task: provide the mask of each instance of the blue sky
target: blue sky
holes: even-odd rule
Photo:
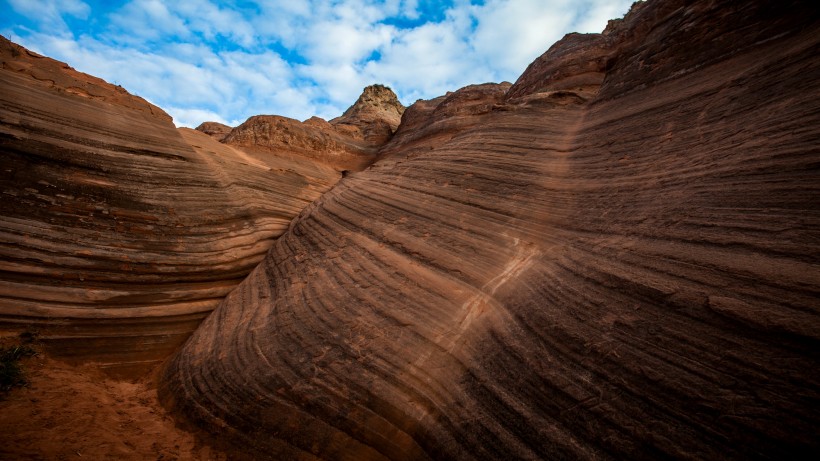
[[[170,112],[178,126],[195,126],[208,119],[235,126],[256,114],[276,114],[303,120],[315,114],[328,120],[341,114],[370,83],[381,83],[392,87],[406,106],[418,99],[429,99],[474,83],[515,81],[527,65],[567,32],[601,32],[608,19],[623,17],[633,0],[260,0],[104,1],[82,0],[0,0],[0,34],[37,52],[65,62],[79,70],[120,85]]]

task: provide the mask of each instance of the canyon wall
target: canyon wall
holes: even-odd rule
[[[274,239],[285,231],[291,219],[341,178],[339,163],[320,152],[307,157],[296,152],[281,153],[220,143],[203,132],[174,127],[170,116],[157,107],[115,86],[3,39],[0,43],[0,149],[2,157],[0,172],[0,326],[27,330],[46,342],[52,352],[64,357],[96,361],[115,371],[131,372],[157,363],[182,342],[199,323],[262,259]],[[292,136],[267,127],[269,136],[289,136],[292,142],[331,136],[340,150],[359,141],[325,128],[282,118],[287,125],[301,128]],[[347,158],[357,169],[371,161],[374,154],[347,151]],[[234,129],[212,124],[223,136],[239,136]],[[252,120],[240,128],[260,126]]]
[[[637,4],[623,20],[613,21],[602,34],[570,34],[534,62],[515,84],[477,85],[407,108],[395,136],[379,150],[380,160],[366,170],[348,175],[300,214],[253,272],[203,323],[165,369],[161,397],[189,421],[238,446],[254,459],[797,459],[820,451],[819,295],[820,265],[820,153],[820,22],[810,2],[653,0]]]

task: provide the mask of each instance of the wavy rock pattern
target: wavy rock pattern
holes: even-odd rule
[[[370,169],[350,175],[302,213],[265,259],[198,329],[165,370],[162,396],[189,419],[224,438],[235,440],[259,459],[728,459],[795,458],[820,451],[819,290],[820,213],[818,209],[820,124],[820,25],[809,2],[652,1],[640,5],[601,35],[567,37],[531,66],[512,88],[485,84],[409,107],[396,134]]]
[[[259,263],[275,238],[285,231],[291,219],[342,177],[330,166],[301,157],[249,152],[219,143],[210,136],[190,129],[175,129],[168,114],[119,88],[74,70],[62,63],[35,54],[3,39],[0,81],[0,147],[3,162],[0,171],[0,323],[38,330],[58,354],[94,360],[125,370],[159,361],[179,345],[211,310]]]

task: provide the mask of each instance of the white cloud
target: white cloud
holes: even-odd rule
[[[395,27],[378,24],[368,24],[358,25],[348,22],[337,20],[335,21],[323,21],[311,25],[305,39],[304,53],[306,57],[312,61],[322,63],[355,63],[369,56],[389,43],[396,32]]]
[[[79,0],[7,0],[11,8],[16,12],[33,21],[37,22],[44,28],[51,28],[56,32],[63,33],[69,29],[62,16],[71,16],[83,19],[87,18],[91,10],[89,5]]]
[[[230,123],[223,119],[221,115],[213,111],[200,109],[183,108],[173,107],[165,107],[164,110],[173,117],[176,126],[194,128],[198,126],[204,121],[212,121],[222,123],[227,125]]]
[[[418,0],[403,0],[400,4],[401,15],[409,19],[418,19],[420,16]]]
[[[564,34],[573,19],[572,3],[565,1],[522,0],[510,1],[493,0],[474,10],[478,25],[473,36],[469,38],[477,54],[496,66],[499,71],[507,74],[520,72],[531,62]]]
[[[223,37],[244,47],[253,46],[255,35],[253,27],[242,15],[239,11],[222,8],[207,0],[187,0],[180,2],[174,2],[172,8],[177,16],[184,19],[187,27],[202,34],[204,38],[210,41]]]
[[[419,22],[434,8],[445,8],[434,2],[410,0],[264,0],[249,2],[132,0],[103,17],[88,17],[95,12],[80,0],[8,0],[15,12],[31,19],[32,24],[9,27],[0,22],[0,30],[38,52],[67,62],[77,69],[119,84],[168,110],[180,125],[196,126],[206,118],[235,126],[251,115],[267,113],[302,119],[315,115],[332,119],[354,102],[364,86],[375,82],[390,85],[407,105],[419,98],[432,98],[472,83],[516,79],[528,64],[564,34],[574,30],[585,32],[602,30],[607,20],[624,14],[632,0],[488,0],[475,6],[468,0],[457,0],[448,8],[434,12],[435,21]],[[66,16],[86,18],[97,27],[67,33]],[[396,24],[415,24],[403,29]]]
[[[601,32],[609,20],[621,18],[628,9],[631,2],[620,1],[618,2],[595,2],[576,19],[573,29],[578,32],[588,33],[593,32]]]
[[[189,36],[189,30],[183,20],[168,9],[164,3],[158,0],[134,0],[111,15],[111,31],[123,42],[136,45],[147,40],[152,41],[174,36],[185,37]]]
[[[367,63],[364,67],[364,73],[369,79],[385,82],[401,92],[405,100],[411,97],[410,101],[423,97],[434,97],[463,85],[481,78],[487,70],[472,58],[468,44],[464,41],[458,27],[452,24],[426,24],[403,33],[386,48],[380,60]]]
[[[337,116],[346,108],[345,104],[350,105],[357,98],[363,87],[367,85],[364,75],[351,63],[343,63],[339,64],[315,64],[296,67],[301,76],[308,78],[315,83],[316,88],[321,92],[321,96],[330,102],[325,104],[338,110],[330,118]],[[319,115],[326,119],[324,115]]]

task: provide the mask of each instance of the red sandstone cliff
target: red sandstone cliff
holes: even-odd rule
[[[535,61],[512,87],[483,84],[411,106],[373,167],[344,179],[300,214],[249,277],[223,301],[166,368],[162,395],[180,414],[216,435],[237,442],[255,457],[277,459],[726,459],[798,458],[819,452],[820,378],[818,363],[820,272],[817,148],[820,137],[820,27],[814,6],[806,2],[653,1],[640,4],[601,34],[568,36]]]
[[[533,62],[515,83],[473,85],[403,109],[390,89],[373,85],[339,119],[302,121],[259,115],[234,128],[212,124],[177,131],[164,111],[112,85],[5,41],[0,42],[0,235],[0,325],[39,330],[53,350],[125,371],[159,362],[220,304],[163,370],[161,396],[179,416],[235,446],[235,456],[263,459],[798,459],[820,451],[820,377],[817,356],[820,337],[820,222],[818,176],[820,133],[820,20],[809,2],[654,0],[639,4],[600,34],[570,34]],[[362,170],[341,180],[340,170]]]

